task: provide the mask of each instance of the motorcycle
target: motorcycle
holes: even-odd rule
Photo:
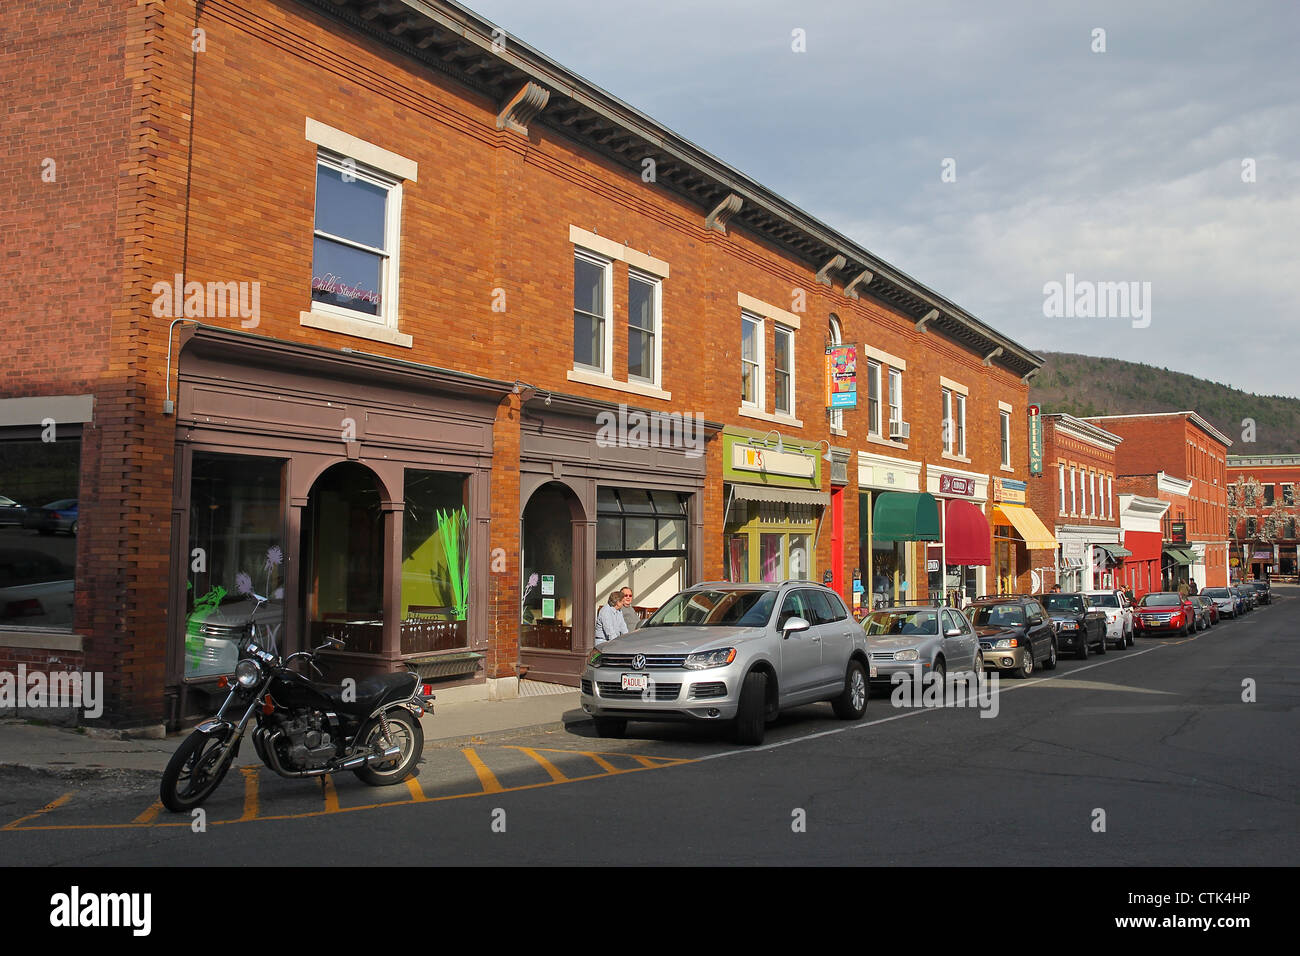
[[[334,637],[312,651],[300,651],[281,659],[273,643],[270,648],[258,644],[255,615],[267,599],[254,593],[255,604],[244,635],[239,641],[239,658],[228,696],[215,716],[199,724],[173,755],[161,777],[160,798],[167,810],[183,813],[201,805],[219,786],[237,755],[251,720],[255,725],[250,734],[259,759],[274,772],[286,778],[314,777],[349,770],[370,786],[386,786],[402,782],[410,775],[423,749],[423,732],[418,719],[432,710],[433,698],[415,672],[384,674],[336,685],[315,681],[290,668],[300,658],[323,678],[315,655],[322,650],[345,647],[343,640]]]

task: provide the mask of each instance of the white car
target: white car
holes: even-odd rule
[[[1124,591],[1116,590],[1096,590],[1084,592],[1089,610],[1099,610],[1104,612],[1106,617],[1106,642],[1118,650],[1134,645],[1134,627],[1132,606],[1127,599]]]

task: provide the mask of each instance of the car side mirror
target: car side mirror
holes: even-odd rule
[[[963,631],[959,628],[951,628],[945,631],[945,638],[959,637],[963,635]]]
[[[791,616],[782,626],[783,638],[788,638],[791,633],[808,630],[811,625],[807,620],[796,616]]]

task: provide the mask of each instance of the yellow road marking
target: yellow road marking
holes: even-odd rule
[[[132,821],[136,824],[151,824],[163,808],[161,800],[155,802]]]
[[[475,771],[481,784],[483,793],[489,793],[506,792],[491,770],[486,766],[473,748],[464,748],[462,752]]]
[[[34,819],[59,807],[67,803],[76,792],[68,792],[48,803],[39,810],[31,814],[19,818],[1,828],[6,830],[18,828],[18,824],[28,820]]]
[[[244,802],[243,813],[239,819],[241,822],[256,819],[259,811],[259,794],[258,767],[254,766],[240,767],[244,780]]]
[[[314,811],[292,814],[267,815],[259,816],[255,822],[264,822],[319,817],[333,812],[346,813],[413,805],[417,800],[378,803],[332,810]],[[558,781],[545,782],[508,787],[503,787],[496,791],[484,791],[429,797],[424,802],[437,802],[479,797],[488,792],[505,793],[522,791],[560,785]],[[12,824],[4,828],[26,831],[47,830],[92,830],[136,828],[137,824],[120,824],[48,825],[17,827]],[[601,773],[569,778],[563,782],[569,783],[608,778],[608,773]],[[189,827],[191,823],[187,820],[182,822],[150,824],[154,827]],[[633,773],[675,764],[653,764],[647,767],[628,769],[620,773]],[[236,824],[242,821],[236,820],[209,821],[211,826]],[[695,763],[695,758],[682,758],[678,763]],[[33,814],[19,820],[25,820],[40,814]]]
[[[650,758],[638,755],[631,755],[642,767],[649,768],[654,768],[661,765],[656,763]]]
[[[621,771],[601,756],[594,752],[579,752],[587,756],[608,773],[620,773]]]
[[[531,748],[521,747],[513,748],[520,750],[539,763],[546,771],[555,782],[566,782],[568,779],[557,767],[535,750]]]
[[[407,788],[411,795],[412,802],[425,802],[427,798],[417,778],[413,777],[409,777],[405,782]]]
[[[339,801],[337,791],[330,776],[326,775],[321,777],[322,787],[325,804],[325,813],[332,813],[339,812]]]

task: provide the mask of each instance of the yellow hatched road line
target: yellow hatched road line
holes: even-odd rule
[[[329,775],[325,775],[320,778],[321,780],[325,804],[325,813],[332,813],[339,812],[340,808],[338,794],[332,779]]]
[[[405,782],[407,788],[411,796],[411,802],[423,802],[428,799],[424,793],[423,789],[416,777],[410,777]]]
[[[593,761],[608,773],[613,774],[623,772],[606,760],[600,755],[594,752],[579,752]]]
[[[162,801],[157,800],[132,821],[136,824],[151,824],[157,817],[163,808]]]
[[[33,813],[19,818],[13,821],[1,828],[6,830],[18,828],[18,824],[22,823],[28,820],[35,819],[64,805],[71,799],[75,792],[66,792],[54,800],[48,803],[39,810]]]
[[[238,821],[243,822],[256,819],[259,811],[259,791],[258,766],[246,766],[240,768],[244,781],[244,801],[243,812]]]
[[[564,775],[557,767],[535,749],[520,746],[513,748],[521,751],[536,761],[546,771],[553,781],[558,782],[567,782],[569,778]]]
[[[482,788],[482,793],[497,793],[505,791],[495,775],[485,764],[473,748],[464,748],[461,752],[468,760],[478,777]]]

